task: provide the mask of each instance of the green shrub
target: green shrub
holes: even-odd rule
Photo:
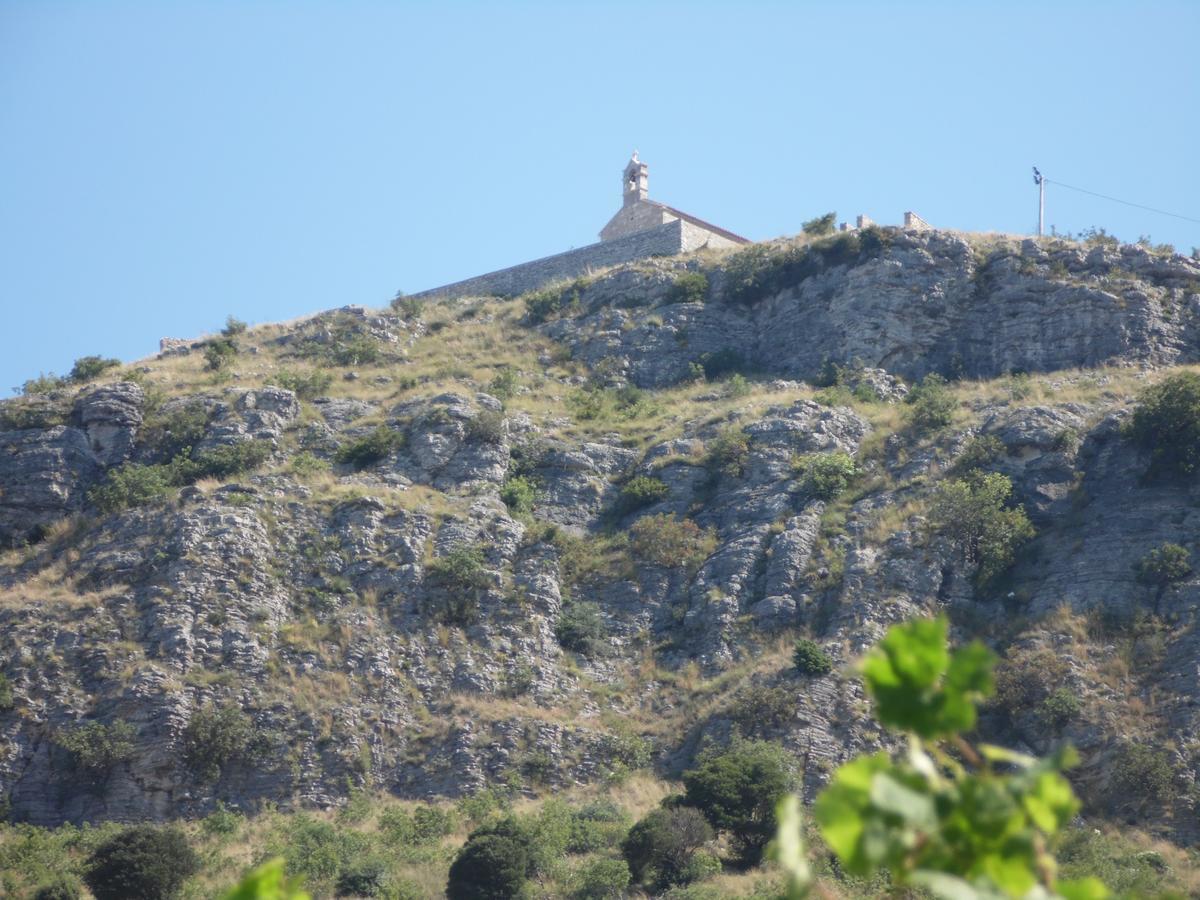
[[[628,864],[623,859],[601,858],[592,862],[579,873],[577,884],[572,896],[580,900],[617,900],[624,897],[632,879]]]
[[[510,800],[508,793],[498,788],[493,787],[482,790],[470,796],[461,798],[456,805],[457,812],[468,822],[472,824],[477,824],[490,818],[494,812],[509,810]]]
[[[706,379],[710,380],[717,380],[723,376],[744,370],[746,366],[745,358],[741,352],[731,348],[726,348],[718,351],[706,352],[699,357],[697,362],[701,368]]]
[[[1075,453],[1079,448],[1082,442],[1082,438],[1077,429],[1068,426],[1064,428],[1055,435],[1052,447],[1055,451],[1070,454]]]
[[[490,394],[503,401],[508,400],[515,396],[520,385],[520,377],[516,369],[507,365],[502,367],[489,383],[488,390]]]
[[[560,645],[566,650],[578,653],[587,657],[598,655],[605,646],[607,634],[598,605],[594,603],[575,601],[564,606],[555,627],[555,635]]]
[[[703,529],[690,519],[681,519],[672,514],[658,514],[640,519],[630,528],[630,545],[635,555],[652,564],[665,567],[697,567],[716,549],[717,539],[713,529]]]
[[[91,381],[110,369],[120,366],[120,361],[116,359],[97,356],[85,356],[75,360],[72,370],[67,376],[69,380],[77,383]]]
[[[62,378],[51,373],[41,373],[38,377],[27,380],[17,389],[24,396],[44,395],[60,389],[66,384],[66,379]]]
[[[822,236],[833,234],[835,230],[836,216],[836,212],[829,212],[823,215],[807,221],[802,224],[802,229],[803,233],[815,236]]]
[[[1080,234],[1080,240],[1086,245],[1090,247],[1102,247],[1115,250],[1120,248],[1120,240],[1114,235],[1107,233],[1106,229],[1102,227],[1098,229],[1093,226],[1083,230]]]
[[[702,272],[685,272],[677,276],[666,296],[666,302],[670,304],[679,303],[703,303],[707,294],[709,286],[709,278]]]
[[[720,859],[713,853],[701,851],[696,853],[688,860],[681,873],[681,879],[684,884],[691,884],[711,878],[721,873],[723,869]]]
[[[533,480],[520,475],[507,478],[501,487],[500,496],[511,514],[518,516],[531,514],[537,496],[537,492]]]
[[[45,429],[69,423],[71,409],[64,401],[36,396],[19,399],[12,399],[0,404],[0,431],[8,430]]]
[[[1174,778],[1174,772],[1170,757],[1165,750],[1146,743],[1133,743],[1125,746],[1118,751],[1112,764],[1110,785],[1118,805],[1133,799],[1138,804],[1148,801],[1159,805],[1168,797]]]
[[[505,431],[505,418],[502,412],[489,409],[481,409],[468,423],[467,432],[469,438],[479,443],[502,444],[504,439]]]
[[[307,451],[301,451],[291,458],[288,464],[288,470],[300,478],[307,478],[331,470],[331,463]]]
[[[245,823],[246,819],[244,815],[238,811],[227,808],[221,801],[217,801],[216,809],[201,821],[201,830],[206,835],[228,837],[237,834]]]
[[[588,279],[581,278],[565,285],[555,285],[528,294],[523,297],[527,320],[532,324],[540,324],[579,307],[581,293],[589,283]]]
[[[106,481],[89,491],[89,499],[101,512],[110,513],[131,507],[141,506],[163,497],[174,487],[192,483],[203,478],[225,478],[259,467],[269,458],[273,450],[269,441],[249,440],[230,445],[219,446],[194,456],[187,447],[168,464],[150,465],[128,463],[109,471]]]
[[[205,478],[223,479],[258,468],[268,460],[274,450],[269,440],[247,440],[231,444],[217,446],[205,451],[188,456],[178,457],[172,463],[175,469],[173,479],[176,484],[186,484]]]
[[[634,385],[627,385],[617,389],[603,388],[593,384],[572,392],[567,398],[567,404],[575,416],[582,420],[598,420],[613,417],[623,420],[633,420],[649,414],[655,410],[656,406],[645,393]]]
[[[649,886],[653,891],[660,891],[673,885],[686,883],[690,877],[689,864],[698,851],[714,837],[712,828],[701,812],[689,806],[678,806],[669,809],[661,808],[652,811],[634,825],[621,845],[622,855],[627,863],[633,881]]]
[[[221,333],[225,338],[233,338],[246,332],[248,327],[247,323],[238,319],[232,315],[227,316],[225,325]]]
[[[176,829],[140,825],[128,828],[96,847],[88,859],[84,881],[97,900],[168,900],[178,894],[185,881],[200,868],[200,860],[190,847],[184,834]]]
[[[932,527],[949,538],[962,557],[975,567],[980,584],[986,584],[1011,566],[1017,549],[1034,536],[1034,530],[1022,508],[1008,506],[1012,489],[1010,478],[998,473],[975,474],[965,479],[955,479],[942,484],[933,496],[929,517]]]
[[[427,577],[441,590],[440,604],[437,610],[439,618],[446,624],[465,626],[474,622],[478,609],[479,593],[491,585],[492,579],[486,569],[482,548],[475,546],[457,548],[431,561],[426,568]]]
[[[878,257],[891,247],[894,242],[894,231],[872,225],[858,231],[859,242],[863,257],[868,258]]]
[[[567,850],[571,834],[572,810],[562,801],[549,800],[536,815],[518,818],[511,815],[482,825],[471,833],[451,868],[447,895],[454,897],[519,897],[526,879],[536,877],[540,879],[556,868]],[[502,878],[494,881],[488,869],[497,870],[493,842],[500,842],[510,864],[499,868]]]
[[[909,405],[909,423],[919,434],[938,430],[951,424],[957,404],[943,377],[932,372],[911,389],[905,398],[905,403]]]
[[[452,833],[455,827],[454,816],[450,811],[436,806],[423,805],[414,809],[412,813],[414,841],[419,844],[427,844],[436,842]]]
[[[386,887],[387,866],[382,860],[369,857],[352,861],[341,870],[337,878],[335,892],[336,897],[385,897]]]
[[[881,231],[869,236],[865,242],[855,233],[829,235],[806,246],[756,244],[735,253],[724,262],[724,297],[731,303],[752,305],[767,297],[797,286],[805,279],[832,266],[853,264],[868,256],[877,256],[890,242],[890,235],[885,239]]]
[[[321,316],[314,320],[311,329],[297,345],[296,355],[321,363],[338,366],[370,365],[380,362],[384,356],[382,342],[370,332],[368,324],[356,316],[340,312],[330,316]]]
[[[826,453],[810,454],[800,457],[794,462],[793,467],[802,478],[805,488],[814,499],[825,501],[833,500],[844,492],[858,476],[860,472],[859,468],[853,457],[841,450]]]
[[[1082,704],[1074,691],[1065,687],[1059,687],[1052,691],[1040,704],[1037,711],[1039,718],[1050,728],[1056,731],[1060,729],[1069,722],[1077,718],[1082,709]]]
[[[1190,555],[1187,549],[1177,544],[1167,542],[1153,549],[1142,558],[1135,568],[1140,582],[1162,588],[1174,582],[1185,579],[1193,571],[1190,562]]]
[[[79,882],[69,876],[61,874],[54,877],[52,881],[39,886],[32,896],[32,900],[81,900],[82,894]]]
[[[623,485],[614,509],[614,515],[621,517],[661,501],[670,493],[667,485],[659,479],[644,475],[634,477]]]
[[[334,342],[327,350],[324,355],[331,364],[344,367],[360,365],[372,365],[381,361],[383,354],[378,340],[369,334],[347,334]]]
[[[255,736],[254,726],[250,717],[237,704],[230,703],[222,705],[209,705],[195,711],[187,724],[183,736],[183,759],[190,769],[199,777],[207,781],[216,781],[228,763],[246,754]]]
[[[738,690],[731,700],[730,715],[743,733],[750,735],[762,734],[781,727],[794,719],[796,711],[796,697],[794,691],[786,685],[771,686],[752,684]]]
[[[605,799],[591,801],[571,813],[570,834],[566,849],[569,854],[587,854],[612,848],[618,845],[629,829],[629,821],[624,811],[613,801]]]
[[[833,670],[833,659],[813,640],[806,638],[799,638],[795,643],[793,658],[794,669],[801,674],[811,676],[824,676]]]
[[[336,451],[335,460],[340,463],[350,465],[357,469],[363,469],[384,459],[405,444],[405,436],[403,432],[381,424],[368,434],[344,444]]]
[[[282,838],[282,850],[287,872],[319,883],[330,884],[368,849],[366,838],[357,832],[314,819],[306,814],[298,814],[285,824],[281,834],[274,837],[272,844]]]
[[[424,309],[424,301],[411,297],[405,296],[404,291],[397,291],[389,304],[392,310],[407,319],[419,319]]]
[[[332,374],[319,370],[315,370],[305,373],[286,369],[282,369],[275,375],[274,382],[277,386],[291,391],[300,399],[312,399],[324,395],[331,386],[333,378]]]
[[[73,755],[76,765],[96,776],[105,774],[116,764],[132,757],[137,730],[128,722],[119,720],[108,725],[93,721],[57,733],[56,742]]]
[[[529,858],[527,846],[520,839],[500,833],[484,833],[471,836],[456,856],[449,869],[446,890],[447,900],[503,900],[520,897],[525,887]]]
[[[1134,443],[1150,454],[1150,464],[1148,474],[1166,476],[1189,476],[1195,473],[1200,462],[1200,374],[1182,371],[1141,392],[1128,428],[1129,435]]]
[[[1003,443],[996,436],[986,435],[976,435],[969,440],[954,464],[955,471],[965,473],[975,470],[987,468],[1004,457],[1007,451]]]
[[[1090,824],[1067,829],[1056,849],[1061,877],[1069,879],[1098,878],[1119,898],[1156,898],[1163,900],[1186,896],[1167,875],[1161,856],[1153,851],[1147,851],[1132,837],[1102,831]]]
[[[780,745],[763,741],[737,741],[724,750],[712,750],[700,756],[696,768],[683,772],[686,802],[700,810],[716,830],[729,834],[741,860],[756,864],[776,830],[776,805],[792,788],[791,757]]]
[[[238,351],[238,344],[231,338],[220,338],[207,341],[204,347],[205,368],[210,371],[218,371],[226,369],[231,362],[235,359]]]
[[[746,397],[751,393],[752,389],[749,381],[741,373],[735,373],[725,381],[725,397],[733,399],[740,399]]]
[[[411,813],[399,807],[392,807],[385,810],[379,815],[379,829],[386,837],[389,843],[402,846],[420,846],[434,844],[453,832],[455,825],[455,817],[451,811],[435,806],[417,806]]]
[[[174,471],[168,466],[126,463],[109,471],[105,482],[93,488],[88,495],[93,505],[103,513],[112,513],[127,508],[145,505],[167,495],[173,487]]]
[[[5,673],[0,673],[0,712],[6,712],[14,708],[14,697],[10,681]]]
[[[165,408],[160,408],[147,416],[140,437],[141,441],[155,452],[158,458],[169,460],[199,443],[204,437],[215,411],[198,402],[172,403]]]
[[[713,438],[706,442],[706,465],[711,471],[730,477],[741,477],[750,452],[750,440],[743,430],[733,425],[724,429]]]

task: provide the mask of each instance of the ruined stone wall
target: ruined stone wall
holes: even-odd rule
[[[685,222],[676,220],[629,236],[601,242],[418,293],[415,298],[452,298],[468,296],[513,296],[535,289],[553,281],[578,277],[595,270],[655,255],[673,255],[704,245],[689,231],[689,241],[696,245],[691,248],[685,247]],[[689,225],[689,230],[704,231]]]

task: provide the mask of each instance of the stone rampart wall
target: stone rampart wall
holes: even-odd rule
[[[452,298],[468,296],[515,296],[537,288],[553,281],[578,277],[595,270],[656,255],[673,255],[695,247],[685,247],[685,236],[688,244],[702,245],[690,228],[686,236],[682,220],[675,220],[642,232],[598,243],[414,294],[419,298]]]

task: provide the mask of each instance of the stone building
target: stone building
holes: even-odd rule
[[[601,242],[418,293],[415,297],[510,296],[520,294],[557,280],[579,277],[598,269],[652,256],[668,256],[707,248],[718,249],[748,244],[750,240],[676,209],[648,198],[648,168],[635,152],[623,172],[622,207],[600,232]]]
[[[623,206],[600,232],[601,242],[610,241],[679,220],[685,224],[689,237],[687,251],[703,247],[724,248],[749,243],[747,239],[679,210],[648,198],[648,167],[635,150],[623,173]]]

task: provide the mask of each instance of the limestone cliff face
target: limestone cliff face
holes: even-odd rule
[[[727,300],[731,283],[739,274],[728,263],[711,269],[711,303],[658,304],[669,299],[674,267],[655,272],[629,271],[598,280],[582,291],[580,312],[551,325],[550,334],[568,342],[579,357],[594,363],[609,358],[626,363],[628,376],[641,386],[663,386],[687,377],[689,365],[708,353],[736,353],[748,364],[782,377],[814,377],[826,360],[844,364],[854,359],[912,379],[933,371],[954,377],[989,378],[1015,371],[1046,371],[1121,362],[1159,365],[1195,361],[1200,344],[1200,263],[1177,256],[1168,259],[1137,246],[1089,249],[1075,245],[1044,246],[1032,240],[987,251],[958,236],[942,232],[897,232],[885,246],[852,245],[840,252],[812,252],[791,266],[806,277],[788,277],[789,262],[764,259],[761,269],[782,271],[781,282],[755,291],[750,303]]]
[[[1118,428],[1140,386],[1198,355],[1200,266],[1126,247],[1111,251],[1029,244],[983,250],[957,235],[896,233],[885,248],[819,264],[745,302],[733,300],[736,262],[711,264],[706,303],[665,303],[686,258],[618,270],[584,285],[568,315],[535,328],[523,326],[519,304],[480,300],[426,310],[421,320],[345,311],[247,335],[231,381],[212,380],[194,351],[145,363],[137,379],[0,403],[0,540],[16,547],[0,558],[0,663],[14,700],[0,715],[0,788],[14,819],[41,824],[202,814],[221,802],[332,805],[367,781],[407,796],[461,795],[498,782],[551,787],[604,778],[616,768],[649,764],[675,774],[707,740],[724,740],[733,729],[780,738],[801,758],[807,790],[815,791],[838,762],[880,745],[858,683],[844,671],[800,677],[790,668],[790,639],[806,632],[844,665],[895,621],[947,608],[962,635],[978,633],[1009,654],[1056,647],[1085,712],[1051,731],[1032,707],[991,713],[984,726],[1040,751],[1063,734],[1086,751],[1081,780],[1098,809],[1109,801],[1105,761],[1134,739],[1171,746],[1177,790],[1165,808],[1135,814],[1192,841],[1197,681],[1194,626],[1200,583],[1194,576],[1155,592],[1135,580],[1135,564],[1164,540],[1191,546],[1200,538],[1200,485],[1144,485],[1141,461]],[[922,504],[977,435],[996,439],[987,466],[1010,476],[1039,533],[1001,589],[976,589],[971,567],[926,523]],[[149,466],[255,442],[267,450],[245,471],[208,477],[109,513],[97,508],[95,490],[134,464]],[[1050,374],[959,386],[957,424],[931,435],[904,426],[902,381],[935,371],[987,379],[1015,369]],[[195,765],[195,722],[204,710],[235,707],[250,719],[255,735],[207,771]],[[837,450],[857,457],[863,474],[850,492],[831,502],[816,498],[796,460]],[[68,736],[89,722],[129,724],[128,745],[101,766],[84,767]],[[694,376],[688,365],[725,351],[764,377],[747,387],[694,383],[645,394]],[[699,536],[678,559],[628,539],[637,522],[689,522]],[[822,394],[794,380],[857,358],[867,391]],[[1155,642],[1081,641],[1082,622],[1146,622],[1153,616]],[[562,637],[563,610],[583,604],[599,615],[598,645],[581,654]],[[398,437],[374,458],[353,464],[342,450],[381,429]],[[337,378],[298,400],[295,373],[326,369]],[[368,363],[340,367],[322,352],[351,340]],[[624,490],[639,475],[663,485],[638,508]],[[513,493],[518,480],[532,489],[525,507]]]

